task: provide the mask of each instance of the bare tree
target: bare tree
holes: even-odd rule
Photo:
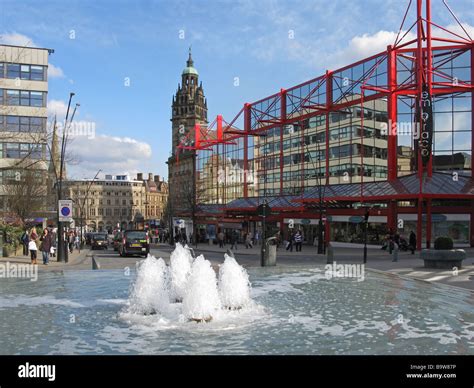
[[[15,170],[9,170],[13,172],[4,177],[4,191],[7,196],[7,205],[10,213],[18,218],[24,226],[27,222],[28,218],[32,217],[35,212],[41,210],[45,201],[47,190],[45,183],[45,171],[32,168],[19,168]]]

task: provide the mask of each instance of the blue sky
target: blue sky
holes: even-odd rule
[[[331,0],[293,1],[289,0],[231,1],[197,0],[193,1],[109,0],[49,1],[0,0],[0,41],[16,45],[26,41],[39,47],[53,48],[56,52],[50,56],[51,68],[49,94],[50,110],[62,115],[69,91],[74,91],[81,106],[76,120],[91,122],[95,124],[95,137],[87,136],[77,137],[71,145],[78,163],[68,169],[73,178],[92,177],[99,168],[105,172],[116,173],[143,171],[167,176],[166,160],[171,148],[170,104],[187,57],[188,46],[192,45],[193,55],[208,102],[210,122],[219,113],[229,122],[246,102],[251,102],[321,74],[327,69],[333,69],[382,50],[395,39],[408,0]],[[474,24],[474,3],[470,0],[452,0],[448,3],[471,32]],[[433,20],[445,27],[455,22],[439,0],[433,0]],[[125,86],[125,78],[130,78],[130,86]],[[234,85],[235,76],[239,78],[239,86]],[[179,38],[184,30],[184,39]]]

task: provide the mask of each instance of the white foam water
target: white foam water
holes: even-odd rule
[[[183,300],[183,313],[186,318],[197,321],[208,321],[212,320],[214,316],[221,306],[217,285],[217,281],[216,274],[209,261],[205,259],[203,255],[199,255],[193,263],[189,279]]]
[[[136,280],[131,289],[131,293],[126,306],[120,313],[120,317],[130,322],[139,322],[144,323],[151,320],[167,327],[178,325],[187,321],[206,322],[214,321],[227,322],[234,320],[238,309],[243,318],[251,310],[262,310],[251,299],[249,277],[246,270],[238,264],[235,259],[227,255],[219,270],[219,282],[210,262],[201,255],[194,260],[188,248],[178,243],[171,255],[169,268],[162,258],[158,259],[150,255],[138,265]],[[144,322],[140,317],[148,317]]]
[[[249,277],[247,271],[241,266],[237,262],[234,258],[225,254],[225,259],[219,270],[219,281],[218,286],[220,299],[224,308],[232,310],[239,309],[250,303],[250,286]]]
[[[169,308],[169,280],[168,267],[162,258],[157,259],[153,256],[149,255],[145,260],[140,261],[137,271],[137,277],[132,289],[130,298],[129,311],[135,313],[144,314],[146,315],[160,313],[162,314],[167,312]]]
[[[183,300],[186,290],[186,286],[190,275],[193,258],[188,248],[183,246],[178,242],[175,249],[171,254],[170,259],[170,273],[171,283],[170,294],[171,300],[179,302]]]

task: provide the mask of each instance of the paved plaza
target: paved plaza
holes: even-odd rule
[[[467,256],[462,268],[456,271],[424,268],[423,261],[419,259],[419,251],[413,255],[409,252],[399,252],[399,262],[393,262],[391,254],[376,247],[369,247],[366,268],[424,281],[440,283],[467,289],[474,290],[474,248],[465,248]],[[48,266],[39,264],[39,271],[86,270],[92,269],[92,255],[99,262],[101,270],[133,268],[142,257],[121,257],[110,248],[103,251],[85,249],[69,255],[69,263],[61,263],[52,258]],[[317,248],[313,246],[303,246],[302,252],[290,252],[281,247],[277,250],[277,265],[290,267],[295,266],[324,266],[327,262],[327,255],[317,255]],[[363,247],[354,245],[353,247],[339,247],[336,242],[334,249],[334,262],[343,264],[354,263],[363,264]],[[248,249],[239,244],[237,250],[233,251],[238,262],[245,267],[260,267],[260,255],[261,245]],[[196,256],[202,254],[216,267],[223,262],[225,254],[230,245],[220,248],[216,245],[200,244],[194,248]],[[173,248],[167,244],[153,244],[151,252],[156,258],[160,257],[168,261]],[[29,263],[29,259],[25,256],[16,256],[5,258],[0,258],[0,263]]]

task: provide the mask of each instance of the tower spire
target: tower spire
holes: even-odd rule
[[[192,46],[189,46],[189,54],[187,62],[187,67],[193,67],[194,63],[192,57]]]

